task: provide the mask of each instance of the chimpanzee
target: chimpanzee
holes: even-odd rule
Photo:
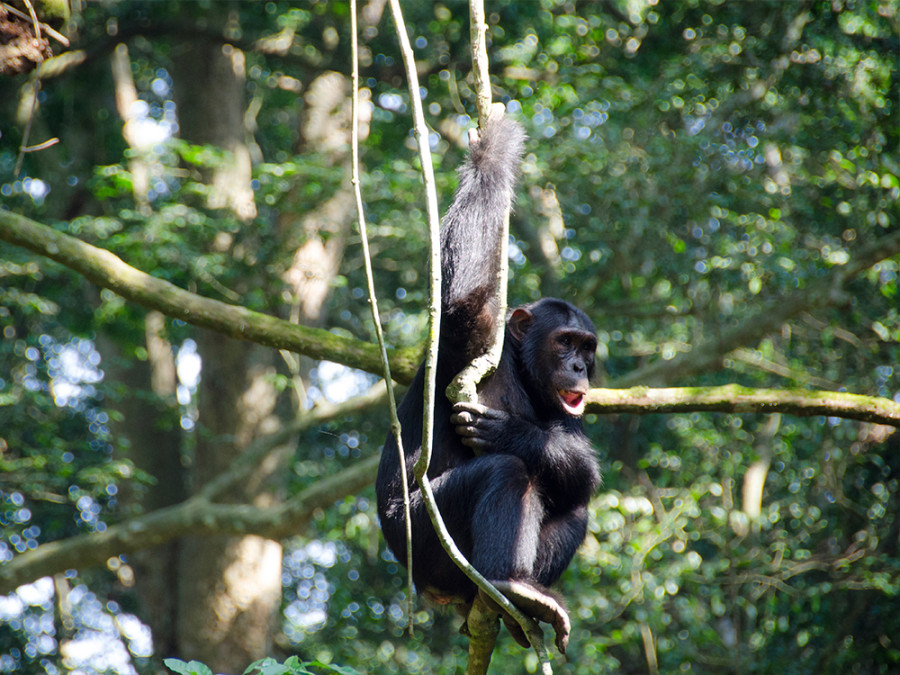
[[[601,479],[593,450],[582,430],[581,419],[597,346],[595,328],[584,313],[565,301],[547,298],[517,308],[509,315],[499,368],[479,388],[479,404],[451,404],[443,390],[471,359],[483,353],[499,318],[494,293],[504,214],[512,200],[525,138],[522,126],[501,114],[491,116],[478,137],[472,136],[468,161],[459,169],[460,183],[441,229],[442,308],[434,421],[434,450],[428,473],[444,521],[455,542],[474,567],[526,614],[554,625],[558,648],[565,651],[570,621],[559,601],[546,588],[561,576],[586,534],[588,500]],[[399,408],[410,489],[414,582],[420,591],[441,603],[471,604],[477,589],[444,552],[427,514],[411,468],[421,452],[424,372],[421,367]],[[378,512],[387,544],[401,562],[406,563],[406,541],[399,458],[393,434],[386,439],[376,482]],[[505,621],[517,640],[527,647],[525,636],[513,621]]]

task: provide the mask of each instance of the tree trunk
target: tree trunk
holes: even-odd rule
[[[265,655],[271,646],[281,594],[281,544],[255,536],[194,538],[182,542],[177,591],[177,620],[180,657],[205,661],[215,672],[240,672],[252,661]],[[207,177],[213,188],[207,205],[214,209],[229,209],[249,226],[256,212],[250,180],[250,157],[243,120],[245,91],[244,54],[234,46],[199,39],[179,46],[173,76],[181,136],[190,143],[215,145],[228,151],[228,159]],[[268,376],[274,372],[274,351],[207,332],[198,333],[198,351],[202,360],[201,381],[198,392],[197,444],[192,468],[192,486],[195,491],[225,469],[258,434],[276,429],[279,423],[274,414],[276,394]],[[248,500],[262,505],[276,498],[268,488],[268,479],[279,470],[277,461],[259,466],[244,482],[234,501]],[[211,245],[224,252],[233,244],[229,237],[218,237]],[[247,287],[260,280],[246,279]]]
[[[238,537],[187,538],[183,543],[178,584],[178,620],[181,654],[208,664],[216,672],[241,672],[250,662],[266,655],[271,647],[281,595],[282,552],[280,543],[254,536]],[[192,475],[195,490],[223,471],[257,435],[274,430],[278,423],[273,415],[276,399],[269,377],[272,373],[271,351],[206,331],[198,335],[198,350],[202,356],[203,366],[198,396],[200,425]],[[274,460],[260,465],[246,477],[233,501],[249,501],[261,506],[270,505],[275,497],[267,488],[269,478],[280,469],[278,460]]]

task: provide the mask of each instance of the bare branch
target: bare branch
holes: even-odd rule
[[[70,41],[63,35],[44,22],[39,22],[36,17],[32,6],[29,1],[27,4],[30,14],[26,14],[11,5],[4,2],[0,4],[7,11],[22,19],[33,21],[36,36],[39,40],[41,36],[41,31],[45,32],[51,37],[66,47],[70,47]]]
[[[425,121],[415,60],[400,6],[399,0],[391,0],[390,4],[406,73],[413,115],[414,128],[425,187],[430,240],[432,244],[429,259],[430,293],[428,345],[425,360],[425,397],[422,450],[415,472],[425,474],[430,458],[433,439],[433,406],[428,403],[434,400],[438,339],[440,328],[440,307],[441,275],[439,241],[440,220],[433,168],[429,142],[429,132]]]
[[[338,404],[320,402],[292,422],[286,423],[273,433],[260,437],[245,449],[231,464],[227,469],[203,486],[197,495],[203,499],[212,501],[223,495],[246,478],[249,470],[265,461],[271,454],[297,434],[314,426],[379,405],[383,405],[386,399],[386,390],[383,382],[378,382],[368,392]]]
[[[508,263],[509,257],[508,252],[510,207],[504,213],[502,232],[500,238],[500,248],[497,253],[500,262],[495,281],[495,291],[497,311],[497,318],[490,345],[485,353],[477,356],[456,376],[447,388],[447,397],[454,402],[477,402],[477,385],[498,367],[502,353],[504,338],[504,323],[507,310]],[[495,104],[488,110],[491,116],[503,116],[505,112],[502,104]]]
[[[495,284],[495,293],[497,300],[497,317],[490,345],[485,353],[477,356],[458,374],[447,388],[447,396],[452,401],[477,401],[477,385],[498,367],[501,358],[504,339],[504,323],[507,310],[508,252],[510,207],[503,213],[503,225],[500,238],[499,263]],[[483,0],[470,0],[470,36],[477,105],[481,127],[492,117],[505,115],[503,104],[492,104],[492,97],[486,41],[487,26],[484,20],[485,14]],[[482,675],[487,672],[496,642],[499,621],[498,616],[486,603],[476,600],[470,609],[467,620],[470,642],[466,675]],[[542,633],[536,623],[517,609],[510,613],[521,626],[533,646],[545,673],[552,672]],[[475,583],[492,597],[503,595],[486,580],[484,584]],[[470,143],[474,140],[470,131]]]
[[[489,73],[486,40],[487,26],[485,22],[485,14],[483,0],[469,0],[470,26],[470,39],[473,63],[473,72],[476,95],[476,101],[479,117],[483,123],[492,113],[492,94]]]

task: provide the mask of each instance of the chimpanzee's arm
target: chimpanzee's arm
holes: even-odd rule
[[[539,477],[550,492],[569,496],[573,502],[586,501],[599,482],[599,474],[594,460],[591,444],[576,425],[557,422],[543,428],[522,417],[473,403],[462,402],[454,405],[451,420],[465,445],[483,453],[503,453],[517,456],[525,463],[531,473]]]
[[[442,301],[441,350],[450,349],[453,356],[461,359],[459,367],[484,351],[498,318],[495,297],[495,285],[504,215],[511,205],[515,183],[518,175],[525,136],[522,126],[507,117],[494,115],[488,119],[477,140],[471,142],[469,160],[459,170],[459,184],[453,202],[444,218],[441,233],[442,273]]]

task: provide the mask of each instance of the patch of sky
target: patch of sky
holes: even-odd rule
[[[363,393],[371,387],[379,378],[368,373],[329,361],[322,361],[313,371],[313,385],[309,391],[310,402],[314,402],[323,398],[332,403],[340,403]]]

